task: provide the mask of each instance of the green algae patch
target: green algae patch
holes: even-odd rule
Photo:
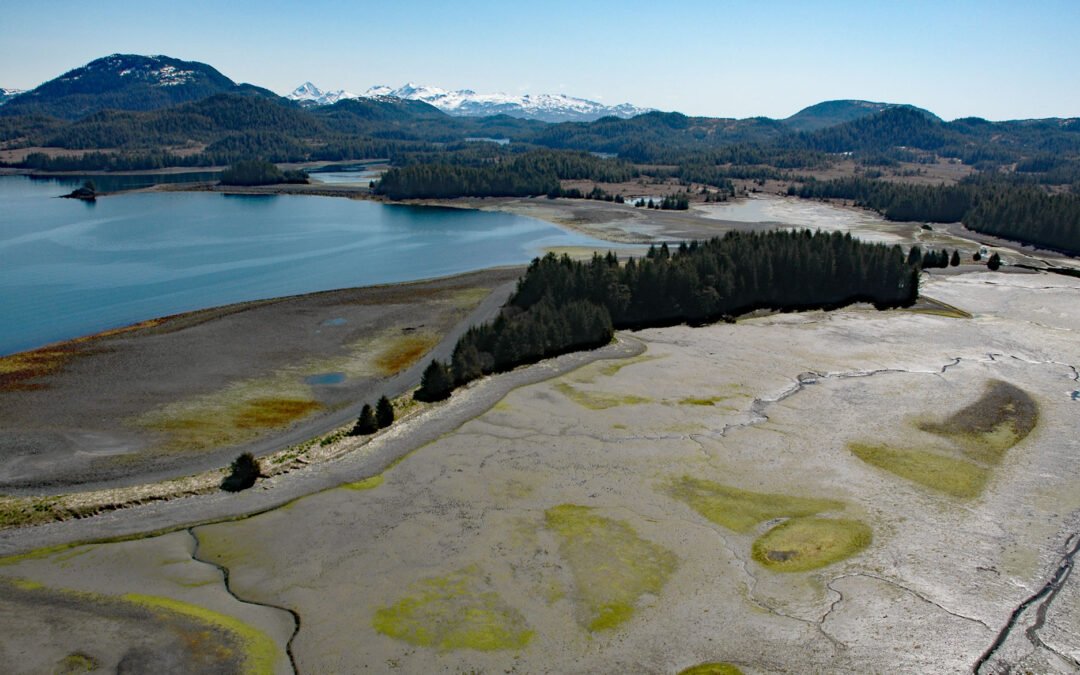
[[[384,482],[384,477],[381,473],[358,481],[343,484],[341,487],[351,490],[358,491],[364,491],[373,489],[381,486]]]
[[[940,449],[928,450],[895,448],[885,444],[848,443],[849,450],[862,461],[924,486],[958,498],[968,499],[980,496],[989,480],[993,467],[1001,463],[1006,451],[1028,436],[1038,423],[1038,405],[1028,393],[1010,383],[991,379],[979,399],[942,420],[916,422],[917,429],[940,436],[945,442]]]
[[[689,476],[669,480],[663,489],[666,494],[687,504],[705,518],[728,529],[742,533],[748,532],[760,523],[777,518],[810,516],[827,511],[843,510],[843,501],[798,497],[779,494],[752,492]]]
[[[871,445],[851,442],[847,447],[857,457],[866,463],[929,488],[960,498],[972,498],[981,494],[990,476],[990,470],[969,461],[923,450],[893,448],[886,445]]]
[[[859,521],[847,519],[836,519],[807,517],[791,519],[771,529],[755,541],[752,546],[752,558],[764,567],[781,572],[800,572],[824,567],[849,557],[865,549],[872,542],[872,531],[869,526]]]
[[[474,565],[445,576],[423,579],[410,587],[410,593],[391,606],[378,609],[373,618],[373,628],[382,634],[422,647],[431,647],[446,651],[460,649],[491,651],[525,648],[534,635],[521,613],[504,602],[499,594],[492,590],[478,568]]]
[[[742,675],[742,670],[736,666],[728,663],[713,662],[711,663],[705,663],[687,668],[679,672],[678,675]]]
[[[607,392],[585,391],[577,388],[566,382],[555,383],[555,389],[575,403],[590,410],[601,410],[626,405],[633,405],[649,403],[651,399],[634,395],[620,395]]]
[[[81,652],[73,652],[60,660],[57,664],[53,672],[56,675],[73,675],[77,673],[83,673],[96,671],[100,668],[100,664],[97,659]]]
[[[21,578],[13,578],[7,580],[11,585],[22,590],[28,591],[44,589],[45,588],[44,584],[29,579]]]
[[[244,651],[244,672],[258,674],[273,672],[275,664],[279,657],[279,650],[276,643],[263,632],[233,617],[198,606],[166,597],[137,594],[127,594],[122,596],[123,600],[148,609],[166,614],[177,614],[194,620],[199,623],[234,636]],[[189,637],[188,642],[194,647],[198,647],[201,641],[212,638],[215,631],[211,631],[206,635],[194,635]]]
[[[558,536],[560,554],[569,564],[576,589],[576,599],[584,617],[583,624],[591,631],[611,630],[628,621],[634,614],[638,600],[647,593],[658,595],[679,562],[675,554],[659,545],[639,537],[627,522],[600,517],[589,507],[565,504],[546,510],[545,517],[546,527]]]
[[[1027,392],[1009,383],[998,380],[988,382],[985,391],[979,399],[940,422],[924,422],[918,425],[921,430],[940,435],[956,443],[970,459],[987,464],[998,464],[1007,450],[1025,438],[1037,425],[1039,413],[1037,404]]]
[[[704,398],[689,397],[678,400],[679,405],[688,405],[710,407],[719,402],[726,400],[727,397],[710,397]]]
[[[599,373],[608,377],[612,377],[618,374],[621,370],[630,366],[663,358],[662,356],[656,355],[643,354],[632,358],[619,360],[607,365],[601,366],[598,369]]]
[[[36,549],[25,553],[12,555],[0,558],[0,567],[5,566],[13,565],[30,560],[37,560],[46,558],[58,553],[67,551],[86,545],[77,543],[67,543]]]

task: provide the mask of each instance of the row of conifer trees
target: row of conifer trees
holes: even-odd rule
[[[864,243],[847,234],[804,231],[735,232],[703,242],[682,243],[673,253],[666,244],[652,248],[640,261],[631,257],[622,265],[614,252],[583,262],[551,254],[534,260],[518,283],[515,294],[495,321],[471,329],[458,340],[450,363],[430,362],[415,397],[421,400],[440,400],[455,388],[487,373],[503,371],[558,354],[600,346],[610,341],[615,328],[634,328],[681,323],[701,324],[763,307],[783,311],[838,307],[855,302],[869,302],[880,308],[907,306],[917,299],[919,263],[909,261],[900,247]]]

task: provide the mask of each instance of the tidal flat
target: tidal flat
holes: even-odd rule
[[[974,667],[1072,673],[1080,656],[1080,596],[1071,580],[1049,596],[1043,591],[1073,551],[1080,524],[1080,443],[1076,429],[1080,319],[1074,311],[1080,281],[1048,275],[971,274],[927,277],[923,293],[968,312],[973,318],[862,308],[757,317],[699,328],[656,328],[619,336],[645,346],[636,358],[602,361],[512,390],[490,409],[416,449],[374,479],[313,494],[262,514],[129,542],[78,546],[0,561],[5,582],[65,596],[75,605],[57,613],[87,610],[76,600],[151,596],[211,610],[259,632],[274,644],[275,671],[342,672],[361,665],[403,672],[709,672],[970,672]],[[952,494],[859,455],[859,446],[919,449],[978,463],[986,478],[974,493]],[[106,646],[95,632],[75,630],[38,637],[38,663],[58,663],[76,653],[109,668],[148,638],[133,625],[120,625]],[[969,410],[979,406],[1002,418],[984,426],[996,441],[987,447],[956,436]],[[222,638],[245,664],[263,643],[235,628]],[[985,403],[1004,382],[1022,405]],[[18,607],[3,599],[3,626],[17,620]],[[1030,400],[1038,416],[1009,417]],[[482,384],[454,394],[464,400],[482,390]],[[18,643],[4,637],[0,646],[9,655]]]

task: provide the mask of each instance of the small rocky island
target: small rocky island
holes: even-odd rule
[[[89,180],[84,182],[84,184],[70,193],[62,196],[65,198],[77,199],[91,202],[96,201],[98,194],[96,186],[92,181]]]

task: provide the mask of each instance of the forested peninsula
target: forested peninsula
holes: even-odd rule
[[[416,396],[423,401],[446,398],[454,388],[488,373],[504,371],[554,355],[609,343],[616,328],[637,328],[683,323],[702,324],[761,308],[782,311],[835,308],[856,302],[868,302],[881,309],[911,305],[918,297],[919,269],[898,246],[862,243],[848,234],[781,230],[761,233],[731,232],[721,238],[682,244],[673,252],[666,244],[653,248],[640,260],[631,258],[621,265],[614,252],[582,262],[550,254],[534,260],[518,283],[517,290],[495,322],[470,329],[457,343],[450,363],[431,362]]]

